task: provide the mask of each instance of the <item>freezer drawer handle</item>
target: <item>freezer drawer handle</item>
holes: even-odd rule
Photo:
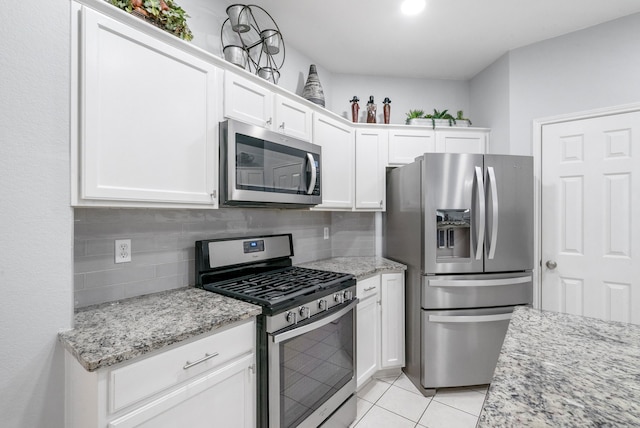
[[[429,322],[450,323],[468,323],[491,322],[502,321],[511,319],[513,313],[508,313],[504,314],[489,315],[473,316],[451,316],[433,315],[429,315],[428,318]]]
[[[485,193],[483,181],[483,176],[482,169],[476,165],[475,169],[475,173],[477,189],[477,198],[479,205],[479,213],[480,217],[477,223],[476,222],[478,231],[477,236],[476,260],[482,259],[483,253],[483,247],[485,235]]]
[[[456,280],[432,279],[427,281],[427,286],[438,287],[466,287],[489,286],[499,286],[526,283],[532,281],[532,276],[528,276],[515,278],[494,279],[480,280]]]

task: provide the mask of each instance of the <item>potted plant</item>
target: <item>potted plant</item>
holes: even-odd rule
[[[462,110],[458,110],[456,117],[454,117],[449,113],[447,109],[440,111],[434,109],[432,114],[424,114],[424,110],[410,110],[407,114],[406,124],[413,125],[427,125],[431,124],[434,129],[437,126],[451,126],[455,125],[460,126],[471,126],[471,121],[467,118],[465,118]]]
[[[183,9],[172,0],[109,0],[111,4],[143,19],[150,22],[160,28],[175,35],[181,39],[189,41],[193,39],[193,34],[187,25],[186,20],[189,16]]]
[[[409,111],[406,115],[406,124],[414,124],[417,118],[418,119],[423,119],[425,114],[423,110],[409,110]]]
[[[468,126],[472,125],[471,120],[467,118],[464,117],[464,114],[462,110],[458,110],[454,122],[457,126]]]
[[[440,111],[434,109],[433,114],[428,114],[424,116],[427,119],[431,119],[432,126],[435,128],[436,124],[441,125],[447,125],[452,126],[455,122],[455,118],[450,114],[449,114],[447,109]]]

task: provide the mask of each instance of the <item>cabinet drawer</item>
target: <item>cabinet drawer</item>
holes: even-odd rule
[[[243,324],[145,359],[111,371],[108,376],[109,388],[109,408],[111,412],[115,412],[133,403],[193,377],[244,354],[253,352],[255,344],[255,322],[248,322]]]
[[[357,282],[357,296],[361,301],[371,296],[378,295],[380,288],[380,274],[375,276],[371,277]]]

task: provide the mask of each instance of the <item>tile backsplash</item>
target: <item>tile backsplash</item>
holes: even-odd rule
[[[299,210],[255,209],[181,210],[76,208],[74,228],[74,285],[75,307],[81,307],[181,287],[194,284],[194,244],[196,240],[256,234],[292,233],[294,241],[294,264],[340,256],[372,256],[375,252],[375,222],[373,213],[327,212]],[[114,239],[132,239],[132,262],[119,264],[114,263]],[[330,240],[323,239],[323,227],[330,227]]]

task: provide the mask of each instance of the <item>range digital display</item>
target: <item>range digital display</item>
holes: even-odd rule
[[[264,251],[264,240],[254,240],[250,241],[243,241],[244,253],[260,252]]]

